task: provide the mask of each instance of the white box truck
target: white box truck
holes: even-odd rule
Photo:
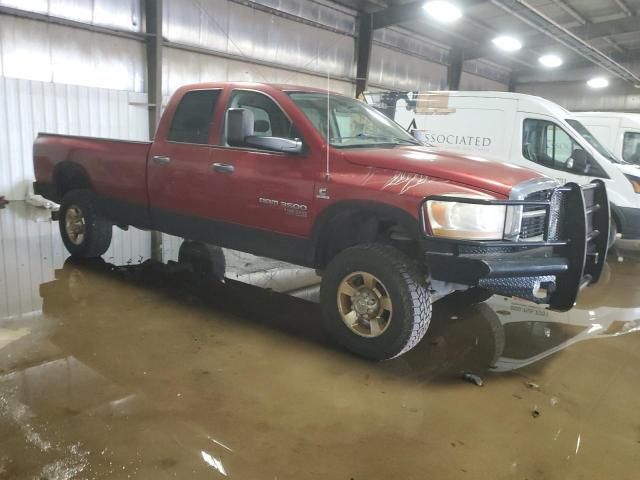
[[[487,158],[534,169],[564,184],[568,182],[584,184],[599,178],[606,183],[612,210],[612,244],[616,234],[626,239],[640,239],[640,167],[620,161],[595,139],[572,113],[552,102],[539,97],[511,92],[461,91],[433,91],[429,92],[371,92],[365,94],[365,100],[394,120],[426,144],[439,149],[465,153],[469,156]]]
[[[629,163],[636,165],[640,165],[640,114],[632,113],[610,112],[572,112],[572,116],[581,122],[596,138],[601,143],[619,158]]]

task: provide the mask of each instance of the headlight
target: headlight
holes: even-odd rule
[[[507,207],[503,205],[485,205],[450,201],[428,200],[425,207],[433,235],[439,237],[445,237],[455,239],[482,240],[501,240],[504,235],[504,230]],[[451,194],[451,196],[470,198],[486,199],[486,197],[467,195]]]
[[[636,193],[640,193],[640,178],[630,175],[625,174],[625,175],[632,185],[635,192]]]

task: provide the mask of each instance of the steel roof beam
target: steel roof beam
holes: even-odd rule
[[[606,70],[612,74],[636,85],[640,85],[640,77],[601,51],[586,42],[533,7],[523,0],[489,0],[495,5],[504,10],[528,25],[587,59],[592,63]]]

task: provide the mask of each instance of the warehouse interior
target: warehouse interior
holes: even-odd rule
[[[561,312],[514,296],[496,294],[474,305],[434,300],[431,323],[423,339],[410,351],[385,361],[366,360],[336,345],[323,326],[320,289],[322,271],[224,246],[223,257],[204,274],[195,263],[185,266],[182,248],[189,237],[143,228],[114,228],[110,245],[100,257],[87,260],[71,256],[60,235],[56,203],[35,193],[34,142],[39,133],[149,143],[177,88],[205,82],[294,85],[358,99],[390,92],[448,92],[471,92],[495,110],[491,99],[541,97],[557,111],[586,120],[602,111],[637,123],[638,131],[618,138],[634,142],[618,151],[607,145],[605,179],[622,163],[624,187],[640,198],[640,169],[634,177],[633,152],[640,153],[640,0],[457,0],[453,1],[349,0],[0,0],[0,479],[171,478],[313,479],[464,478],[545,479],[636,478],[640,465],[640,348],[640,239],[623,230],[618,211],[611,206],[612,239],[594,281],[580,292],[573,308]],[[608,200],[617,202],[617,190],[607,182]],[[103,161],[99,171],[106,179],[113,167]],[[464,125],[483,124],[480,112]],[[451,117],[452,108],[429,117]]]

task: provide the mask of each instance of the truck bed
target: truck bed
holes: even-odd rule
[[[136,221],[130,223],[142,226],[147,223],[148,199],[146,187],[146,164],[151,142],[134,141],[43,133],[39,133],[34,143],[34,164],[37,192],[51,200],[60,202],[59,186],[65,182],[73,182],[81,185],[85,182],[100,196],[108,199],[109,210],[117,211],[115,218],[121,218],[120,205],[135,205],[141,208],[129,209],[128,215],[134,215]]]

